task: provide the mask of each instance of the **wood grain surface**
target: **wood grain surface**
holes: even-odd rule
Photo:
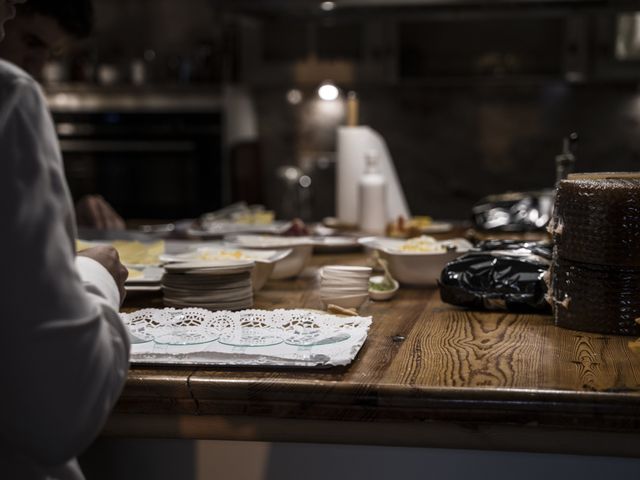
[[[433,444],[452,447],[451,436],[426,433],[437,426],[487,433],[486,428],[518,428],[538,434],[545,431],[631,435],[640,434],[640,355],[629,348],[630,338],[585,333],[555,328],[551,316],[469,311],[441,303],[437,289],[402,288],[392,301],[366,303],[359,313],[374,316],[369,337],[355,361],[348,367],[322,370],[222,368],[166,368],[134,366],[107,432],[120,435],[144,435],[146,417],[149,436],[164,430],[158,427],[159,418],[169,419],[164,435],[231,439],[229,424],[234,419],[253,419],[256,423],[242,439],[282,439],[272,428],[274,421],[326,426],[315,428],[291,428],[289,440],[322,441],[327,424],[361,425],[360,443],[380,443],[373,432],[387,432],[389,443],[400,444],[392,432],[413,431],[403,444]],[[255,297],[256,308],[319,308],[317,268],[327,264],[366,264],[364,254],[314,255],[312,264],[297,280],[270,282]],[[159,297],[131,297],[126,305],[128,309],[162,305]],[[624,443],[627,454],[640,456],[640,446],[632,448]],[[518,444],[513,435],[504,437],[503,445]],[[610,452],[615,442],[607,442],[597,452]],[[562,451],[569,451],[580,442],[576,440]],[[580,451],[593,453],[587,446]]]

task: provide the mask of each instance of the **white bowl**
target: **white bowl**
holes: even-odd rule
[[[368,277],[372,271],[371,267],[359,266],[337,265],[328,265],[323,267],[323,273],[336,275],[343,276],[352,276],[359,277],[363,276]]]
[[[276,264],[270,276],[271,279],[286,279],[298,276],[305,268],[312,255],[313,249],[313,242],[310,237],[284,237],[257,235],[239,235],[225,238],[228,244],[239,248],[255,250],[291,249],[291,254]]]
[[[329,289],[321,286],[320,293],[321,296],[333,296],[331,297],[339,296],[343,296],[360,295],[364,294],[368,292],[367,286],[363,286],[365,287],[354,289],[339,289],[337,288]]]
[[[353,308],[357,309],[366,301],[369,296],[368,293],[357,295],[335,296],[321,296],[322,302],[327,306],[331,304],[339,306],[343,308]]]
[[[393,288],[386,290],[377,290],[369,288],[368,292],[371,299],[375,301],[385,301],[391,299],[397,292],[399,288],[399,283],[395,280],[393,280]],[[382,283],[385,277],[383,276],[375,276],[370,278],[370,282],[375,283]]]
[[[313,249],[313,245],[303,245],[292,247],[292,253],[285,259],[276,265],[270,277],[275,280],[296,277],[304,270],[312,255]]]
[[[466,240],[461,238],[439,241],[439,244],[451,245],[456,246],[455,250],[440,252],[411,252],[399,250],[406,240],[381,237],[367,237],[361,239],[360,243],[366,247],[379,251],[382,258],[387,260],[391,275],[402,284],[421,286],[435,286],[446,264],[470,250],[473,245]]]

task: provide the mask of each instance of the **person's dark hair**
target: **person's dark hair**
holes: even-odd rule
[[[68,33],[78,38],[84,38],[90,35],[93,28],[94,19],[93,0],[30,0],[20,8],[27,14],[29,13],[38,14],[52,18],[57,21],[62,28]]]

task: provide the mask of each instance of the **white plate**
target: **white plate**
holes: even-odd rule
[[[358,276],[365,275],[369,275],[372,271],[371,267],[359,266],[337,265],[328,265],[323,267],[323,272],[329,272],[347,275],[353,275]]]
[[[164,273],[164,269],[160,267],[145,267],[141,269],[128,267],[129,271],[135,271],[142,272],[143,276],[142,277],[128,278],[126,282],[125,281],[125,286],[139,286],[153,284],[160,284],[162,277]]]
[[[270,224],[245,224],[222,220],[210,224],[205,228],[189,228],[186,234],[196,237],[222,237],[228,235],[246,233],[275,234],[279,234],[285,232],[290,226],[292,222],[284,221],[277,221]]]
[[[164,306],[182,308],[202,308],[214,310],[239,310],[250,309],[253,305],[253,299],[245,300],[239,302],[227,303],[229,302],[221,303],[192,303],[169,299],[164,298]]]
[[[150,285],[129,285],[125,284],[125,292],[158,292],[162,290],[162,286],[158,284]]]
[[[225,241],[238,246],[246,248],[259,249],[266,249],[264,248],[275,249],[290,248],[302,245],[314,246],[314,240],[308,236],[281,236],[259,235],[236,235],[226,237]]]
[[[233,248],[226,248],[222,245],[210,246],[199,247],[192,251],[181,253],[170,254],[166,253],[159,257],[162,262],[169,263],[191,261],[242,261],[251,260],[257,262],[268,262],[266,263],[276,262],[286,257],[291,253],[291,249],[271,250],[253,250]],[[226,258],[237,252],[242,258]]]
[[[222,275],[239,273],[251,270],[256,263],[251,260],[235,260],[221,261],[191,261],[167,264],[164,268],[170,273],[187,273],[196,275],[200,274],[205,275]]]
[[[372,270],[370,267],[356,267],[342,268],[335,266],[324,266],[320,273],[321,279],[327,280],[353,282],[367,280],[371,274]]]

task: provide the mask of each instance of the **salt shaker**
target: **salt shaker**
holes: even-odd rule
[[[378,159],[378,152],[374,150],[367,151],[365,159],[366,163],[365,170],[359,181],[359,227],[362,232],[376,235],[380,235],[384,234],[388,220],[387,205],[386,180],[380,170]]]

